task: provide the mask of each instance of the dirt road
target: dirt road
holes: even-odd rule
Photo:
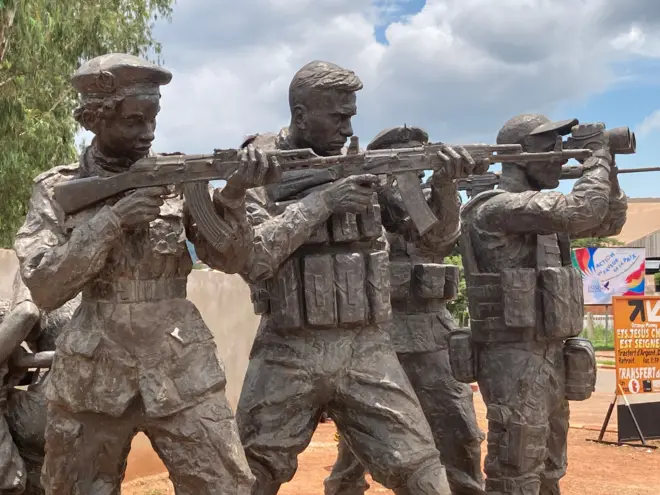
[[[562,495],[657,495],[660,484],[660,450],[653,451],[646,449],[600,445],[586,440],[597,438],[599,429],[611,398],[611,394],[597,393],[588,401],[581,403],[572,403],[572,428],[569,434],[569,455],[570,463],[567,475],[562,482]],[[323,495],[322,482],[329,472],[336,456],[336,444],[334,440],[335,426],[331,423],[320,425],[310,445],[300,458],[300,467],[293,481],[284,485],[280,491],[280,495]],[[122,491],[123,495],[174,495],[166,474],[162,474],[164,467],[153,453],[146,438],[140,435],[134,442],[128,466],[127,481]],[[485,416],[485,407],[479,394],[475,395],[475,403],[482,428],[486,429]],[[369,494],[393,494],[372,481]],[[606,440],[615,440],[616,411]],[[149,476],[149,478],[136,479],[137,476]]]

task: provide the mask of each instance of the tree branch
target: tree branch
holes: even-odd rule
[[[12,81],[12,80],[16,78],[14,76],[10,77],[7,80],[0,82],[0,88],[1,88],[5,85]]]
[[[16,0],[16,3],[11,6],[6,6],[2,13],[2,21],[0,25],[0,62],[3,61],[9,45],[10,35],[10,31],[14,21],[17,5],[20,0]]]

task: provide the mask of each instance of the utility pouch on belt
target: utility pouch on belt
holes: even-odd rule
[[[476,350],[473,345],[471,336],[471,332],[469,328],[461,328],[453,331],[449,334],[448,341],[448,348],[451,367],[454,378],[458,381],[464,383],[473,383],[477,381],[476,364],[477,366]]]
[[[268,313],[270,306],[269,302],[270,298],[267,286],[265,281],[262,281],[250,286],[251,296],[251,300],[253,304],[254,310],[255,315],[262,315]]]
[[[543,307],[543,337],[552,340],[559,340],[578,336],[583,331],[583,291],[581,275],[576,269],[572,267],[557,267],[541,269],[539,277],[539,285]]]
[[[595,389],[597,369],[595,351],[592,344],[588,339],[580,338],[570,338],[565,341],[563,349],[566,377],[565,398],[570,401],[581,401],[589,399]]]
[[[536,295],[537,273],[535,269],[524,269],[518,269],[506,270],[502,272],[502,281],[504,321],[506,326],[516,328],[532,328],[536,326],[536,316],[537,312],[536,303]]]

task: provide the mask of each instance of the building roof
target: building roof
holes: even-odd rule
[[[627,220],[620,234],[613,237],[617,240],[626,244],[639,240],[657,231],[660,231],[660,198],[628,198],[628,203]]]

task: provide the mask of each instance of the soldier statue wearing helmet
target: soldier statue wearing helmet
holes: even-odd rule
[[[578,125],[577,120],[553,122],[541,115],[520,115],[509,120],[498,133],[497,144],[521,144],[526,152],[550,151],[561,144],[561,137],[572,132],[572,144],[593,150],[593,155],[583,162],[584,173],[568,194],[546,190],[558,187],[562,162],[504,163],[498,189],[477,194],[463,208],[461,214],[462,236],[460,241],[469,297],[471,332],[454,332],[450,338],[450,352],[453,370],[457,380],[468,382],[477,380],[488,409],[488,452],[485,460],[486,490],[489,495],[515,494],[520,495],[559,494],[559,481],[565,473],[567,462],[566,444],[569,418],[568,400],[583,400],[589,397],[595,383],[595,358],[590,342],[577,338],[582,329],[583,309],[582,281],[579,272],[571,265],[570,238],[616,236],[626,221],[627,201],[617,182],[613,151],[602,124]]]

